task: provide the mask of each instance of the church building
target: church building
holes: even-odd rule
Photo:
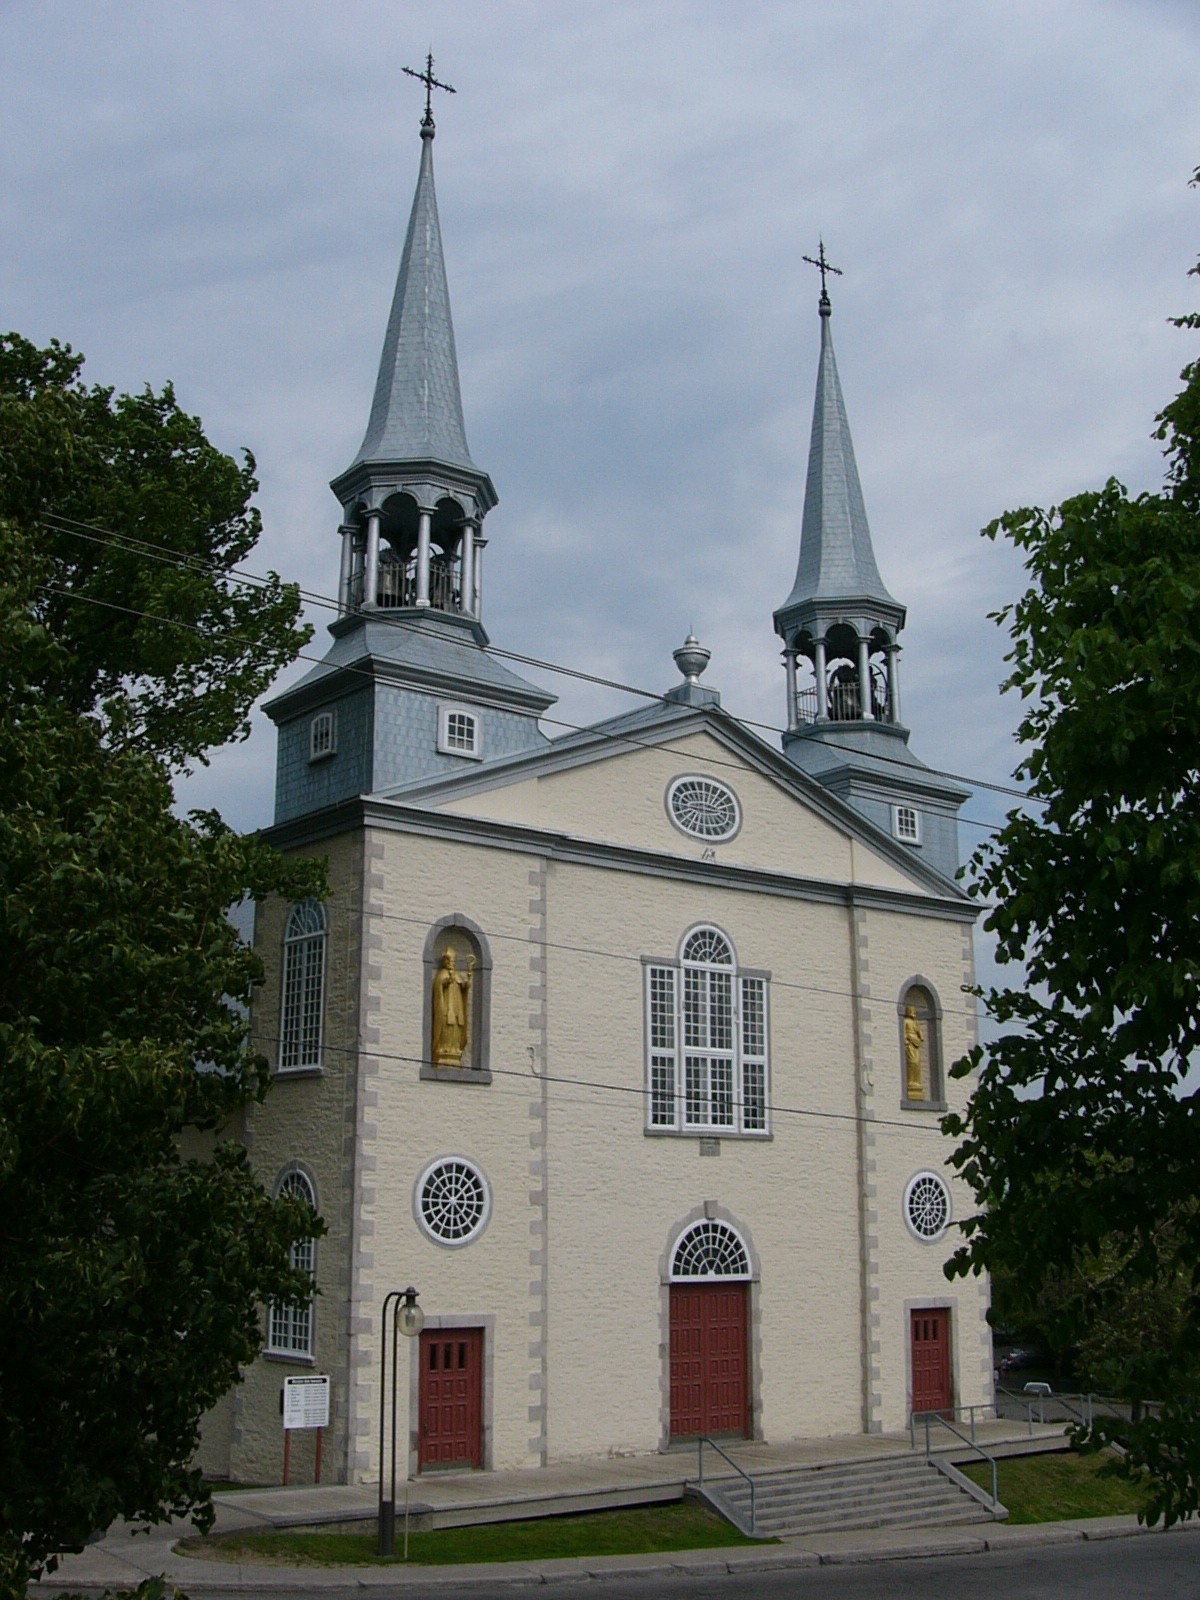
[[[957,885],[957,809],[967,796],[912,755],[900,709],[900,636],[906,612],[880,579],[834,356],[823,250],[819,360],[798,570],[773,619],[760,618],[763,650],[784,650],[780,745],[740,724],[704,679],[710,653],[690,635],[664,669],[660,699],[555,739],[539,723],[555,698],[504,663],[485,631],[485,569],[506,556],[484,533],[498,493],[468,449],[434,185],[434,123],[426,105],[416,189],[365,438],[332,487],[339,504],[339,609],[324,660],[267,706],[278,731],[276,845],[328,860],[329,898],[259,906],[255,936],[266,970],[252,1025],[276,1080],[265,1104],[246,1109],[242,1134],[263,1183],[309,1197],[329,1231],[297,1252],[319,1289],[310,1308],[267,1307],[262,1356],[207,1421],[201,1465],[231,1480],[278,1482],[282,1457],[280,1390],[286,1376],[329,1374],[332,1412],[323,1439],[323,1481],[366,1482],[380,1468],[381,1310],[389,1292],[415,1286],[424,1330],[398,1342],[399,1476],[448,1468],[485,1470],[668,1449],[702,1435],[774,1441],[905,1429],[911,1412],[993,1398],[986,1282],[943,1275],[970,1195],[947,1168],[939,1115],[967,1098],[947,1068],[974,1043],[972,904]],[[292,1481],[312,1482],[314,1438],[292,1435]]]

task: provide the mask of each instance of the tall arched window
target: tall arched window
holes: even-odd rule
[[[317,899],[307,899],[291,907],[285,927],[281,991],[281,1012],[278,1069],[284,1071],[321,1066],[325,955],[327,924],[324,906]]]
[[[678,963],[646,965],[648,1129],[703,1133],[767,1133],[767,976],[738,971],[731,943],[719,929],[706,924],[685,934]]]
[[[313,1309],[311,1301],[301,1304],[272,1303],[269,1308],[267,1348],[271,1353],[310,1356],[313,1352]],[[276,1187],[276,1196],[299,1198],[316,1211],[316,1198],[312,1183],[301,1169],[293,1168],[285,1172]],[[295,1241],[291,1247],[290,1260],[292,1267],[304,1272],[311,1278],[315,1275],[315,1241],[311,1237]]]
[[[931,988],[920,980],[906,985],[899,1003],[901,1058],[901,1099],[906,1106],[941,1109],[942,1101],[940,1046],[940,1011]]]

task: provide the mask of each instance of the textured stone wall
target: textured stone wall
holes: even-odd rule
[[[332,1376],[331,1425],[323,1441],[323,1481],[346,1481],[348,1444],[350,1275],[353,1249],[353,1158],[358,1086],[356,1070],[361,957],[362,839],[352,833],[326,843],[319,853],[328,857],[330,886],[325,981],[325,1015],[321,1071],[277,1074],[265,1104],[247,1109],[245,1135],[252,1163],[265,1186],[273,1189],[285,1167],[298,1162],[315,1186],[318,1207],[329,1231],[316,1244],[315,1346],[313,1359],[265,1355],[252,1366],[234,1395],[230,1443],[230,1476],[241,1481],[278,1482],[283,1461],[279,1396],[285,1376],[319,1372]],[[272,1063],[276,1060],[283,930],[288,907],[274,900],[259,907],[255,943],[265,967],[265,980],[253,1010],[253,1042]],[[313,1481],[315,1435],[296,1432],[292,1440],[292,1482]]]
[[[969,929],[938,917],[794,899],[545,857],[537,853],[380,829],[329,846],[333,883],[325,1072],[280,1084],[250,1124],[252,1158],[268,1182],[292,1159],[312,1169],[331,1234],[318,1246],[317,1369],[335,1374],[334,1471],[359,1481],[377,1470],[379,1306],[386,1291],[414,1283],[431,1325],[486,1328],[485,1461],[498,1468],[662,1446],[667,1436],[668,1248],[686,1222],[707,1214],[733,1223],[752,1251],[753,1430],[773,1439],[904,1427],[908,1408],[908,1311],[921,1303],[952,1307],[956,1400],[968,1404],[991,1396],[984,1285],[945,1282],[941,1267],[955,1240],[920,1244],[903,1224],[903,1187],[919,1168],[940,1169],[946,1152],[934,1112],[902,1110],[897,1002],[904,985],[920,976],[941,1001],[943,1068],[973,1042]],[[699,1138],[645,1132],[644,957],[674,959],[687,929],[710,920],[729,936],[741,967],[770,972],[771,1138]],[[686,753],[651,751],[477,797],[458,806],[533,818],[544,805],[564,830],[701,855],[664,817],[665,784],[713,745],[706,740]],[[492,955],[490,1084],[425,1078],[425,940],[436,922],[457,914],[481,930]],[[742,831],[716,858],[859,882],[904,882],[896,869],[750,772],[733,775],[746,812]],[[443,1156],[467,1157],[487,1176],[493,1209],[485,1233],[459,1249],[435,1244],[416,1222],[414,1185],[429,1162]],[[239,1394],[230,1443],[235,1476],[268,1481],[279,1475],[279,1379],[298,1365],[264,1357]],[[260,916],[259,942],[269,968],[255,1022],[266,1044],[277,1027],[281,906]],[[416,1342],[401,1344],[400,1426],[415,1466]]]

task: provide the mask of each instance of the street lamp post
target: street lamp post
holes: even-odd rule
[[[381,1320],[380,1469],[378,1509],[378,1554],[392,1556],[395,1550],[396,1451],[397,1411],[397,1361],[399,1336],[416,1337],[424,1326],[424,1313],[417,1304],[418,1290],[410,1286],[403,1291],[393,1290],[384,1299]],[[388,1399],[389,1320],[390,1324],[391,1378],[390,1401],[390,1494],[385,1500],[384,1486],[389,1463],[385,1445]]]

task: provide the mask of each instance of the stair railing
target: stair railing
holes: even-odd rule
[[[992,1489],[992,1508],[994,1513],[999,1507],[997,1461],[976,1442],[941,1413],[937,1411],[928,1411],[921,1413],[914,1413],[912,1417],[913,1426],[920,1420],[924,1427],[926,1461],[931,1460],[932,1453],[931,1440],[931,1427],[935,1422],[948,1429],[954,1436],[988,1463],[991,1471]]]
[[[700,1436],[698,1442],[698,1482],[701,1487],[704,1483],[704,1449],[707,1444],[744,1479],[749,1486],[750,1492],[750,1508],[749,1531],[752,1535],[756,1534],[756,1490],[753,1478],[717,1444],[707,1436]]]

